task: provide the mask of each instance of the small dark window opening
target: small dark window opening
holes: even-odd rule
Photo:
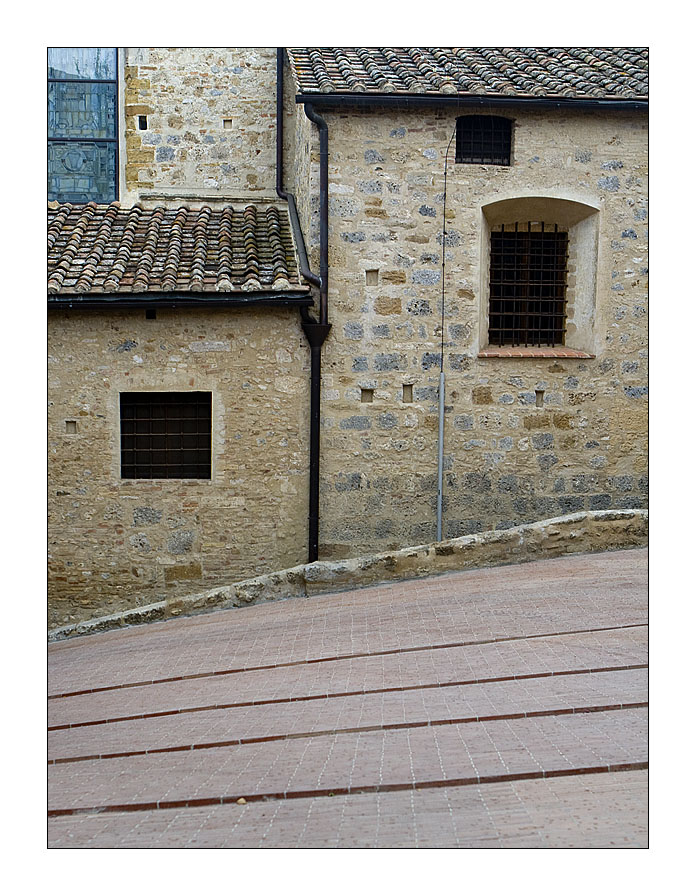
[[[185,392],[181,393],[121,393],[120,399],[121,441],[121,479],[211,479],[211,449],[212,397],[210,392]]]
[[[511,162],[511,146],[512,124],[510,119],[492,116],[471,115],[457,118],[455,162],[461,163],[486,164],[509,166]]]
[[[489,345],[551,346],[564,344],[565,338],[568,234],[558,230],[557,224],[550,230],[544,224],[515,224],[491,233],[489,326]]]
[[[138,115],[138,128],[141,130],[147,130],[147,115]]]

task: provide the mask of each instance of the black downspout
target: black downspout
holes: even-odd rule
[[[283,74],[284,48],[277,48],[276,111],[276,191],[279,197],[287,201],[300,262],[300,271],[305,280],[320,288],[320,321],[313,320],[305,307],[301,308],[302,326],[310,347],[310,445],[308,539],[308,563],[318,560],[319,526],[319,481],[321,393],[321,348],[331,327],[328,320],[328,202],[320,204],[322,210],[320,228],[320,278],[310,271],[294,196],[283,189]],[[326,148],[326,158],[321,158],[320,191],[325,183],[328,198],[328,131],[322,145]],[[324,223],[324,204],[326,208],[326,227]]]
[[[328,324],[328,183],[328,127],[326,122],[314,109],[313,104],[307,103],[305,107],[305,115],[318,126],[320,142],[320,282],[320,323]]]
[[[331,324],[322,324],[311,319],[306,309],[302,308],[302,326],[310,347],[311,368],[310,373],[310,458],[309,481],[309,504],[308,527],[309,533],[308,562],[313,562],[319,559],[319,481],[321,406],[321,349],[330,329]]]

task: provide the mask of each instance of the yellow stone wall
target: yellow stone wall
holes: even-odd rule
[[[498,113],[515,118],[513,164],[509,167],[455,164],[453,143],[448,163],[444,280],[445,464],[443,536],[452,537],[577,511],[647,506],[647,120],[639,113],[522,111],[511,106]],[[330,318],[334,327],[324,349],[322,426],[321,556],[336,557],[432,541],[436,531],[438,387],[441,337],[444,166],[457,113],[445,110],[323,111],[330,134]],[[569,274],[570,325],[568,343],[597,356],[593,359],[478,359],[487,337],[488,219],[503,199],[519,215],[529,207],[536,221],[542,209],[585,209],[588,216],[571,234]],[[318,195],[318,139],[313,132],[311,195]],[[403,402],[403,385],[412,386],[413,403]],[[318,265],[317,244],[311,241],[311,258]]]
[[[306,561],[308,472],[308,351],[296,310],[207,311],[158,309],[156,320],[146,320],[144,311],[50,311],[48,330],[49,623],[54,626],[143,604],[176,594]],[[213,411],[212,480],[121,480],[120,474],[119,393],[134,391],[190,391],[211,391]]]
[[[275,48],[126,48],[124,55],[124,106],[126,154],[124,199],[136,201],[143,191],[178,193],[213,197],[221,195],[257,198],[275,194]],[[138,129],[138,115],[147,115],[147,130]]]
[[[580,511],[647,506],[647,117],[641,113],[521,109],[512,105],[495,111],[515,118],[512,166],[456,165],[450,150],[446,210],[443,205],[445,155],[458,113],[448,109],[319,110],[329,123],[330,269],[329,316],[333,328],[323,350],[320,518],[320,558],[345,557],[428,542],[435,538],[437,489],[437,388],[440,369],[444,250],[445,471],[443,537],[454,537]],[[143,312],[49,312],[49,617],[54,626],[306,562],[310,354],[295,310],[198,311],[169,309],[146,321]],[[125,180],[122,202],[207,201],[275,196],[275,48],[199,49],[125,48]],[[571,222],[569,343],[596,355],[591,359],[479,359],[486,340],[488,232],[502,211],[567,214]],[[118,394],[136,390],[208,390],[213,393],[214,469],[212,482],[126,482],[119,478]],[[296,194],[312,270],[319,272],[319,162],[317,129],[294,104],[295,85],[286,84],[285,186]],[[147,114],[148,130],[137,129],[137,115]],[[570,212],[585,209],[579,223]]]

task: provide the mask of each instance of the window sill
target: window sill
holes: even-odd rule
[[[579,350],[563,346],[552,347],[521,346],[486,346],[478,353],[477,358],[507,358],[578,359],[594,359],[595,355]]]

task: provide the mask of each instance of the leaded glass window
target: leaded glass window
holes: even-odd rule
[[[48,48],[48,199],[84,203],[91,201],[106,203],[117,198],[118,139],[117,70],[117,48]]]

